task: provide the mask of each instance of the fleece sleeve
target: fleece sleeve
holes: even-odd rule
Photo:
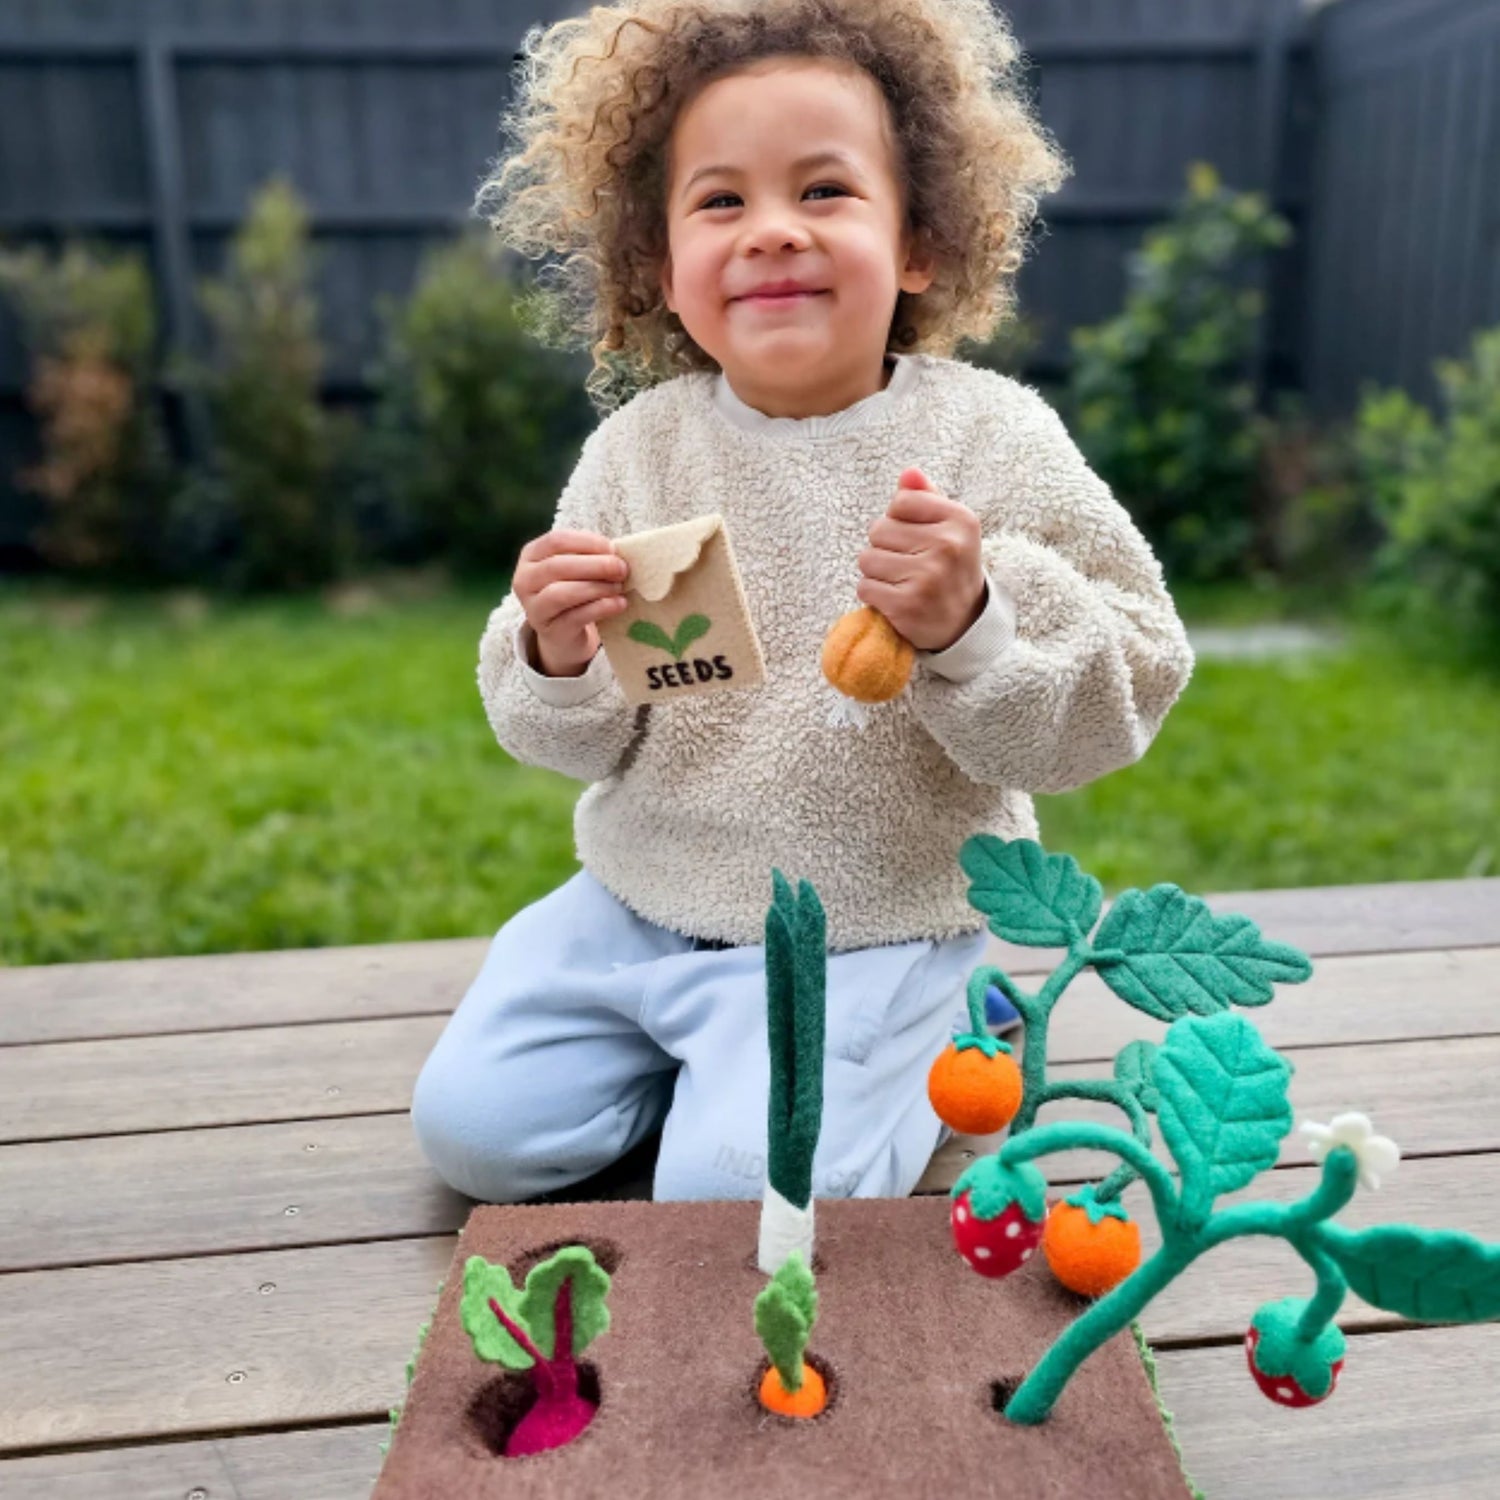
[[[601,780],[613,771],[636,736],[643,712],[628,704],[601,649],[580,678],[549,678],[536,671],[529,658],[533,637],[517,598],[510,592],[491,614],[480,644],[478,678],[483,706],[499,744],[517,760],[588,782]],[[612,485],[609,458],[612,418],[589,435],[558,504],[553,528],[584,529],[611,536],[619,534],[621,516]]]
[[[915,712],[961,770],[975,781],[1039,794],[1065,792],[1134,762],[1143,755],[1193,671],[1192,652],[1152,551],[1105,483],[1092,472],[1056,414],[1035,392],[1015,386],[1005,419],[988,428],[970,453],[959,496],[982,519],[982,560],[993,600],[998,599],[1005,620],[990,625],[983,652],[967,652],[961,670],[942,653],[924,660],[911,688]]]

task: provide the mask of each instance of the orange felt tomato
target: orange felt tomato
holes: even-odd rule
[[[931,1067],[928,1079],[928,1093],[935,1112],[944,1123],[960,1134],[987,1135],[1001,1130],[1014,1118],[1022,1102],[1023,1086],[1020,1070],[1007,1050],[990,1057],[978,1046],[961,1049],[950,1042]]]
[[[1087,1208],[1065,1200],[1055,1205],[1048,1217],[1043,1236],[1043,1250],[1052,1272],[1065,1287],[1085,1297],[1100,1298],[1126,1279],[1141,1263],[1140,1229],[1133,1221],[1104,1213],[1096,1223]]]

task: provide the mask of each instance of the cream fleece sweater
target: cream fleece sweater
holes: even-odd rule
[[[513,757],[589,782],[575,809],[575,836],[582,865],[640,917],[683,934],[747,945],[762,941],[773,866],[814,883],[827,910],[830,947],[841,950],[979,930],[956,856],[968,835],[1037,836],[1030,794],[1065,792],[1139,759],[1190,676],[1193,655],[1150,548],[1038,393],[998,374],[932,355],[899,356],[886,388],[831,416],[770,418],[741,402],[721,374],[685,374],[641,393],[592,432],[559,501],[556,524],[620,536],[714,512],[724,514],[767,665],[763,688],[630,707],[601,651],[579,678],[547,678],[531,667],[531,633],[513,593],[492,613],[480,647],[480,693],[498,741]],[[864,730],[831,727],[820,661],[824,633],[856,600],[857,558],[908,465],[980,516],[989,595],[981,619],[948,651],[922,654],[905,694],[874,708]]]

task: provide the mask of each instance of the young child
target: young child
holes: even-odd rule
[[[985,944],[956,856],[968,835],[1037,836],[1030,794],[1063,792],[1138,760],[1188,679],[1193,658],[1151,550],[1036,392],[951,357],[960,337],[984,339],[1009,312],[1027,226],[1064,167],[1018,91],[1016,45],[987,0],[624,0],[530,34],[512,125],[519,147],[480,194],[505,242],[534,257],[549,254],[552,323],[593,339],[592,393],[606,406],[624,379],[647,388],[614,409],[586,441],[549,533],[528,544],[480,645],[480,693],[499,743],[515,757],[589,782],[575,810],[581,873],[507,923],[419,1077],[412,1111],[419,1142],[442,1177],[474,1197],[505,1202],[564,1187],[598,1170],[661,1125],[657,1198],[758,1197],[765,1167],[767,1074],[763,934],[773,866],[814,883],[827,911],[830,944],[824,1124],[814,1170],[815,1195],[906,1195],[940,1139],[924,1076],[964,1013],[964,985]],[[622,608],[627,568],[609,539],[711,513],[725,515],[767,667],[764,687],[630,707],[599,648],[597,624]],[[861,602],[876,607],[919,653],[911,686],[858,730],[830,726],[819,652],[832,621]]]

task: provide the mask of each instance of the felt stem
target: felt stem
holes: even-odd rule
[[[1168,1238],[1156,1255],[1100,1301],[1095,1303],[1062,1333],[1020,1386],[1005,1408],[1005,1418],[1019,1425],[1035,1425],[1046,1419],[1066,1384],[1084,1360],[1138,1317],[1147,1304],[1201,1253],[1193,1238],[1181,1239]]]
[[[1057,1151],[1075,1149],[1096,1149],[1114,1154],[1130,1165],[1147,1184],[1164,1237],[1177,1236],[1181,1209],[1175,1183],[1169,1171],[1152,1153],[1147,1146],[1114,1127],[1078,1122],[1060,1122],[1037,1128],[1020,1137],[1013,1135],[1000,1150],[1000,1159],[1004,1165],[1017,1165]]]
[[[1045,1099],[1048,1030],[1051,1012],[1067,986],[1090,961],[1091,951],[1083,939],[1079,936],[1071,944],[1066,958],[1048,978],[1035,998],[1022,1013],[1026,1021],[1025,1042],[1022,1059],[1023,1099],[1021,1107],[1011,1126],[1012,1137],[1030,1130],[1034,1126],[1037,1113]]]
[[[1128,1117],[1135,1139],[1149,1150],[1152,1142],[1151,1129],[1147,1113],[1132,1090],[1117,1081],[1086,1081],[1050,1085],[1045,1092],[1046,1101],[1072,1097],[1114,1104]],[[1128,1163],[1123,1161],[1095,1191],[1095,1200],[1102,1204],[1115,1201],[1126,1187],[1138,1179],[1140,1174]]]
[[[505,1330],[512,1338],[533,1361],[538,1370],[544,1369],[548,1362],[532,1341],[523,1327],[508,1316],[495,1297],[490,1297],[488,1301],[490,1309]]]
[[[1034,997],[1023,991],[1006,972],[996,966],[982,966],[974,971],[969,980],[967,994],[971,1029],[977,1034],[985,1034],[986,1027],[985,1010],[985,992],[990,985],[998,987],[1020,1015],[1029,1035],[1031,1027],[1038,1013]]]
[[[1352,1152],[1343,1147],[1330,1153],[1324,1162],[1319,1185],[1305,1197],[1290,1204],[1257,1203],[1237,1204],[1215,1213],[1197,1234],[1205,1250],[1232,1239],[1250,1236],[1280,1237],[1301,1251],[1303,1243],[1321,1249],[1320,1225],[1350,1202],[1357,1184],[1358,1164]]]
[[[1304,1309],[1298,1321],[1297,1337],[1305,1343],[1313,1343],[1334,1320],[1347,1294],[1347,1282],[1341,1270],[1328,1254],[1316,1245],[1300,1240],[1293,1242],[1317,1277],[1317,1290]]]

